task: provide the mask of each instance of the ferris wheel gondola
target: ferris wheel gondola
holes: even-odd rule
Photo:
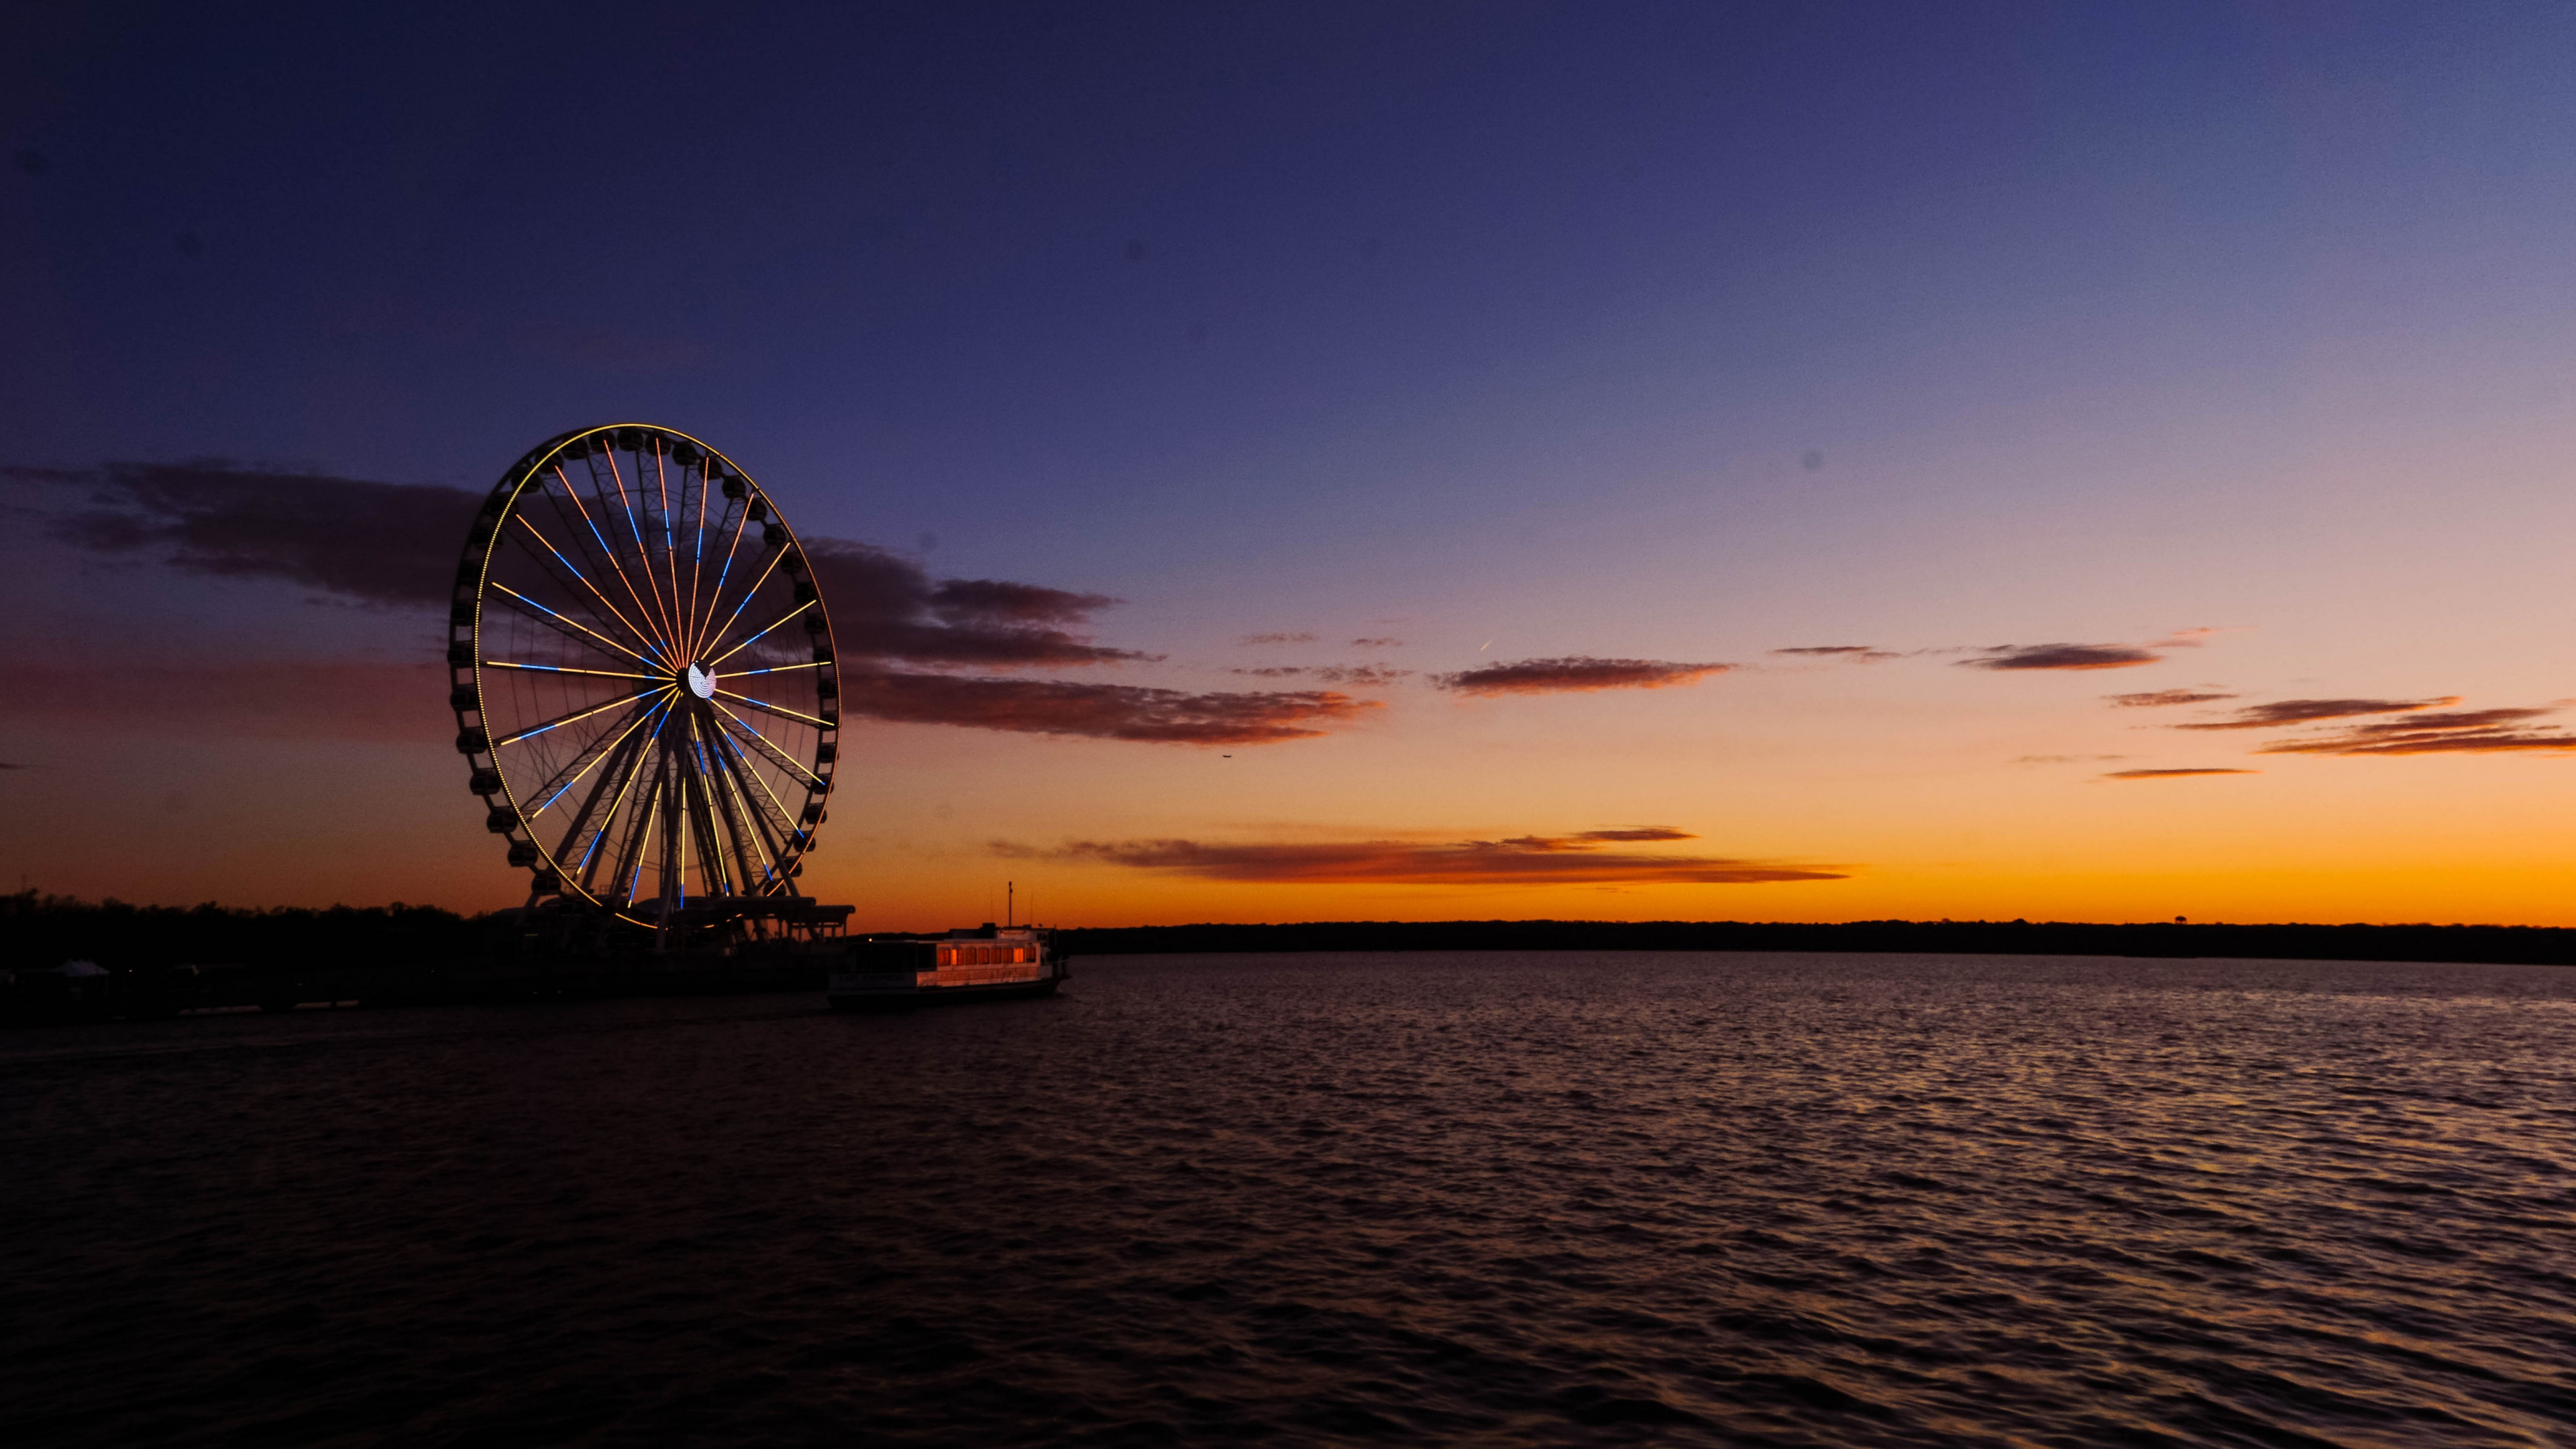
[[[509,864],[531,871],[532,900],[553,895],[591,904],[631,923],[670,930],[719,921],[764,897],[791,897],[825,814],[837,762],[839,683],[831,629],[806,553],[762,489],[722,454],[682,432],[646,424],[617,424],[564,434],[535,449],[505,474],[476,517],[455,579],[448,658],[458,738],[492,834],[506,837]]]

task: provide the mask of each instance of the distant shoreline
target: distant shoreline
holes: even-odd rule
[[[1880,921],[1841,923],[1490,921],[1326,922],[1248,925],[1209,924],[1108,928],[1069,928],[1058,933],[1064,949],[1077,955],[1470,950],[1750,951],[2397,961],[2434,963],[2576,965],[2576,929],[2496,925],[2120,924],[2008,921]]]
[[[2576,965],[2576,928],[2490,925],[2235,924],[1931,921],[1824,923],[1713,921],[1615,921],[1549,920],[1361,921],[1059,928],[1060,948],[1078,956],[1215,953],[1479,951],[1732,951],[2279,959]],[[48,968],[68,959],[89,959],[115,970],[149,969],[193,962],[321,966],[404,963],[516,955],[516,912],[470,917],[428,906],[251,909],[130,905],[21,892],[0,897],[0,968]]]

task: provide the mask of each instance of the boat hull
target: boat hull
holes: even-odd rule
[[[944,986],[857,987],[835,981],[826,996],[831,1009],[838,1011],[904,1011],[926,1006],[1053,996],[1062,979],[1053,975],[1037,980]]]

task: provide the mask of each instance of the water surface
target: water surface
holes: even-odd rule
[[[2576,1432],[2576,972],[2524,967],[2023,958],[1562,953],[1092,959],[1060,998],[878,1018],[832,1016],[801,996],[225,1017],[0,1033],[0,1199],[12,1245],[0,1275],[0,1437],[23,1444],[804,1442],[842,1444],[2571,1444]]]

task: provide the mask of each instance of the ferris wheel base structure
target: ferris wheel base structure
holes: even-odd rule
[[[720,950],[757,942],[812,943],[841,936],[852,907],[819,905],[796,885],[824,823],[840,760],[838,661],[829,619],[803,547],[759,483],[704,441],[658,424],[613,423],[557,434],[506,470],[471,522],[450,598],[450,700],[472,791],[511,868],[528,872],[527,920],[571,939],[590,920],[624,933],[649,932],[657,950]]]

